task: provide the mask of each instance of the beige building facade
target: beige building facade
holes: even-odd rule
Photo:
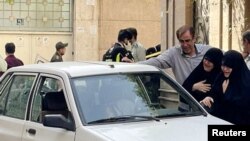
[[[242,47],[241,36],[244,31],[250,28],[250,0],[177,0],[166,0],[162,2],[162,28],[161,32],[162,36],[162,45],[168,48],[179,43],[175,37],[175,32],[180,25],[187,24],[193,25],[195,27],[197,36],[197,42],[206,44],[223,49],[225,51],[232,49],[242,51]]]

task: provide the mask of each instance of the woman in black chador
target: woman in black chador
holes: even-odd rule
[[[214,106],[214,110],[213,114],[218,117],[233,123],[236,124],[250,124],[250,73],[242,56],[239,52],[232,50],[225,52],[222,60],[222,64],[221,68],[222,72],[218,77],[215,82],[212,88],[210,97],[206,97],[202,102],[209,107]]]
[[[223,55],[222,51],[220,49],[216,48],[210,48],[206,53],[203,58],[200,64],[196,67],[185,81],[184,80],[183,86],[197,101],[201,101],[202,100],[207,96],[209,95],[211,87],[214,82],[216,77],[219,73],[221,71],[220,66],[221,68],[221,62]]]

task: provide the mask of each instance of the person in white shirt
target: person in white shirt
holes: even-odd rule
[[[3,59],[1,55],[0,56],[0,76],[2,76],[2,75],[7,69],[7,64],[5,60]]]
[[[137,41],[137,34],[138,36],[136,28],[131,27],[126,29],[132,34],[132,39],[130,40],[131,46],[131,51],[135,62],[142,61],[146,60],[146,51],[145,49],[141,43]]]

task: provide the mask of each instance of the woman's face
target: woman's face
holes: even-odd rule
[[[206,72],[211,72],[214,67],[214,64],[207,59],[205,57],[203,60],[203,67]]]
[[[222,65],[221,68],[223,72],[225,77],[228,78],[230,75],[232,71],[232,68]]]

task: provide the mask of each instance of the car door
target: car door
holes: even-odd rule
[[[5,75],[5,79],[4,77],[1,82],[0,103],[0,136],[1,140],[6,141],[21,141],[21,138],[25,121],[27,105],[29,96],[32,89],[32,85],[34,84],[36,76],[36,74],[27,74],[23,73],[19,74],[17,73],[12,75]]]
[[[29,120],[25,122],[23,133],[22,141],[69,141],[73,141],[74,139],[75,132],[66,130],[66,129],[51,127],[47,127],[42,124],[43,119],[43,113],[42,100],[44,96],[45,95],[49,93],[53,93],[61,91],[61,92],[65,93],[65,91],[63,81],[60,77],[58,77],[50,75],[41,75],[38,80],[38,81],[35,92],[33,94],[33,99],[31,103],[30,113]]]

